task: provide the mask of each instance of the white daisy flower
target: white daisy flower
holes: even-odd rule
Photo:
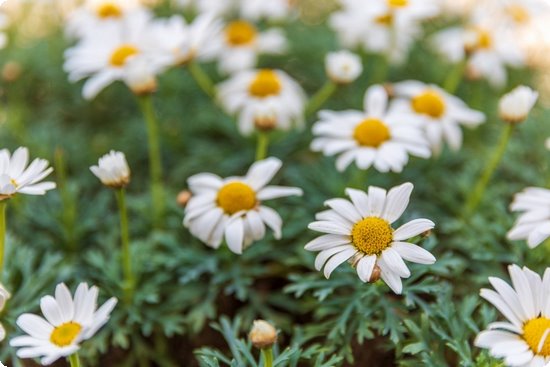
[[[124,153],[111,150],[110,152],[99,159],[98,165],[91,166],[90,169],[95,176],[100,179],[103,184],[109,187],[116,188],[121,188],[127,186],[130,181],[130,169],[126,160]]]
[[[193,9],[200,14],[211,14],[217,17],[222,17],[230,13],[232,9],[236,6],[236,0],[222,0],[224,1],[216,0],[175,0],[179,5],[185,8]]]
[[[521,192],[515,195],[509,210],[516,212],[521,212],[513,227],[507,234],[507,238],[511,240],[527,240],[528,247],[532,248],[536,247],[546,240],[550,235],[550,190],[544,188],[532,187],[528,187]]]
[[[268,1],[262,0],[240,0],[239,9],[240,7],[240,13],[243,18],[255,21],[259,21],[263,19],[272,20],[283,20],[291,15],[292,9],[292,5],[290,0],[272,0]]]
[[[277,28],[272,28],[266,31],[260,32],[255,25],[245,20],[236,20],[227,24],[222,32],[216,37],[210,40],[209,52],[207,57],[217,59],[220,72],[224,74],[229,74],[255,67],[259,54],[280,54],[285,52],[287,45],[283,31]]]
[[[322,110],[319,114],[320,120],[313,125],[313,132],[316,137],[311,144],[311,150],[316,151],[322,151],[326,156],[339,155],[336,161],[336,166],[339,171],[343,171],[354,161],[359,169],[367,169],[372,166],[380,172],[400,172],[407,163],[409,154],[424,158],[429,158],[431,154],[428,142],[424,136],[422,129],[422,121],[417,116],[391,109],[387,111],[388,95],[385,89],[379,85],[374,85],[367,90],[364,100],[364,111],[349,110],[340,112]]]
[[[52,172],[54,168],[48,167],[49,163],[47,160],[36,158],[27,166],[29,159],[29,153],[27,148],[23,147],[19,147],[12,155],[7,149],[0,150],[0,200],[5,200],[19,193],[30,195],[43,195],[48,191],[54,189],[57,185],[53,182],[40,182]]]
[[[282,220],[275,210],[261,204],[266,200],[295,195],[302,196],[302,190],[296,187],[266,186],[281,167],[283,163],[275,157],[253,163],[245,177],[230,177],[225,179],[210,173],[204,173],[193,176],[188,179],[189,188],[193,195],[187,204],[185,211],[184,226],[188,228],[192,234],[211,247],[218,248],[224,238],[230,250],[238,255],[254,241],[262,239],[265,234],[265,225],[272,229],[276,239],[281,239],[281,232]]]
[[[432,264],[437,260],[430,252],[416,245],[405,241],[434,228],[434,223],[427,219],[416,219],[404,224],[397,229],[393,229],[392,224],[401,217],[408,204],[413,187],[409,182],[393,188],[388,192],[381,188],[370,186],[367,193],[363,191],[349,188],[345,191],[352,200],[340,199],[331,199],[324,203],[331,208],[316,215],[317,221],[309,224],[308,228],[325,234],[307,243],[305,249],[311,251],[320,251],[315,260],[315,268],[320,271],[323,266],[326,279],[341,264],[351,259],[362,282],[368,282],[376,264],[381,270],[380,276],[396,294],[400,294],[402,290],[401,278],[409,278],[410,272],[403,260],[424,264]]]
[[[508,321],[490,323],[487,329],[478,334],[475,341],[477,347],[488,349],[492,356],[504,359],[504,363],[508,366],[538,367],[550,362],[550,307],[548,289],[550,289],[550,268],[547,268],[542,279],[538,274],[525,267],[522,269],[516,265],[512,265],[508,268],[512,282],[512,286],[500,278],[490,277],[489,281],[496,291],[489,289],[482,289],[480,295],[496,307]]]
[[[9,25],[9,20],[7,15],[1,11],[0,12],[0,50],[6,47],[8,42],[8,38],[7,34],[3,32]]]
[[[348,84],[354,81],[359,77],[363,70],[361,58],[355,54],[346,50],[328,53],[325,59],[325,69],[328,76],[334,83],[341,84]]]
[[[10,294],[4,287],[0,282],[0,312],[2,312],[8,299],[12,296]],[[4,328],[1,323],[0,326],[0,342],[4,340],[6,335],[6,333]]]
[[[283,71],[271,69],[263,69],[240,72],[218,86],[218,97],[225,110],[231,114],[238,114],[238,121],[240,132],[244,135],[249,135],[258,127],[262,128],[268,126],[283,130],[288,130],[294,125],[302,126],[303,122],[303,113],[306,101],[306,96],[299,84]]]
[[[142,59],[151,67],[149,71],[157,75],[170,63],[165,54],[159,50],[158,43],[152,39],[151,30],[151,21],[149,16],[141,13],[134,13],[121,24],[110,23],[97,29],[91,34],[84,38],[75,46],[66,51],[64,68],[69,74],[69,81],[74,82],[89,77],[83,88],[83,96],[87,99],[92,99],[103,89],[114,81],[125,80],[128,72],[129,63]]]
[[[80,283],[73,298],[69,290],[64,283],[56,286],[55,297],[49,296],[42,297],[40,307],[45,318],[32,314],[24,314],[18,317],[17,324],[27,335],[14,338],[10,342],[10,346],[20,348],[17,352],[18,358],[33,358],[40,357],[42,365],[48,365],[60,358],[69,356],[77,352],[82,342],[92,337],[108,320],[113,309],[117,302],[117,298],[111,298],[98,309],[97,306],[98,288],[94,286],[89,289],[87,283]]]
[[[462,100],[448,93],[436,85],[411,80],[398,83],[392,84],[392,90],[396,97],[401,98],[394,101],[392,107],[404,112],[416,114],[424,120],[426,135],[435,153],[440,153],[443,141],[446,141],[453,150],[457,150],[462,146],[463,135],[460,126],[473,127],[477,126],[485,121],[485,115],[481,112],[470,109]]]
[[[499,114],[502,120],[511,123],[520,123],[527,119],[528,115],[538,99],[538,92],[526,86],[519,86],[502,97],[499,102]]]

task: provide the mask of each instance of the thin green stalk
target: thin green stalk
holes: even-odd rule
[[[7,204],[6,199],[2,200],[0,198],[0,280],[3,278],[4,266],[5,242],[6,234],[6,210]]]
[[[336,84],[331,81],[327,81],[311,98],[307,104],[305,112],[306,116],[310,116],[318,110],[336,90]]]
[[[365,190],[366,186],[368,170],[362,169],[361,169],[357,167],[356,168],[353,172],[350,180],[349,187]]]
[[[464,60],[454,65],[451,71],[447,76],[444,82],[443,87],[448,93],[453,94],[455,93],[458,87],[466,69],[466,61]]]
[[[153,216],[153,223],[155,227],[159,227],[164,213],[164,192],[162,182],[162,166],[159,139],[158,123],[156,119],[151,96],[149,95],[139,96],[139,103],[147,126],[148,138],[149,158],[152,200]]]
[[[486,166],[483,172],[473,190],[468,197],[463,213],[465,218],[468,218],[474,211],[476,209],[482,198],[486,188],[504,155],[515,125],[507,123],[501,135],[498,143],[494,150],[493,154]]]
[[[262,353],[264,361],[264,367],[272,367],[273,365],[273,354],[272,347],[268,347],[270,348],[264,348],[262,349]]]
[[[199,64],[195,62],[191,62],[188,66],[189,71],[192,76],[195,80],[199,86],[210,98],[214,98],[216,93],[216,89],[213,82],[208,75],[202,68]]]
[[[73,252],[76,252],[76,237],[75,230],[76,226],[77,208],[75,197],[71,191],[67,181],[66,168],[66,162],[64,158],[64,151],[59,147],[55,152],[55,169],[58,180],[57,183],[58,188],[61,198],[63,209],[61,215],[61,219],[64,227],[68,249]]]
[[[259,131],[257,137],[256,157],[256,161],[258,161],[266,158],[267,156],[269,141],[269,136],[267,132]]]
[[[123,288],[125,292],[126,301],[130,303],[132,299],[135,282],[134,275],[132,271],[132,261],[131,256],[127,213],[125,189],[121,188],[116,191],[116,193],[120,216],[120,231],[121,241],[122,263],[124,278],[124,284]]]
[[[70,367],[81,367],[80,359],[79,358],[78,353],[75,353],[69,356]]]

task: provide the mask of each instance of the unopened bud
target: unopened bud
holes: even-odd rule
[[[133,93],[139,96],[151,94],[157,90],[157,81],[155,75],[152,71],[150,66],[142,59],[137,59],[130,62],[126,68],[124,80]]]
[[[532,89],[526,86],[519,86],[503,96],[499,102],[499,115],[502,120],[509,123],[516,124],[525,121],[538,98],[538,93]]]
[[[254,121],[255,125],[255,126],[258,130],[264,132],[268,132],[274,130],[277,126],[277,121],[275,116],[269,115],[265,114],[267,115],[257,116]]]
[[[191,192],[187,190],[183,190],[178,193],[176,200],[178,205],[182,207],[185,207],[192,196]]]
[[[369,283],[374,283],[378,281],[380,279],[381,275],[381,271],[380,267],[376,264],[374,267],[369,280]]]
[[[17,80],[20,76],[22,71],[22,68],[20,64],[16,62],[12,61],[10,61],[5,64],[2,69],[2,79],[7,82],[13,82]]]
[[[249,339],[256,348],[261,349],[268,348],[272,346],[276,343],[277,339],[277,332],[275,328],[269,323],[263,320],[256,320],[253,322],[253,326],[249,334]]]

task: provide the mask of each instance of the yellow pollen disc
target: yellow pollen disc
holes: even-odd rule
[[[381,16],[379,16],[375,18],[375,22],[382,25],[386,25],[388,26],[392,24],[393,22],[393,14],[389,13],[386,14]]]
[[[424,114],[434,118],[439,118],[444,114],[446,107],[445,102],[441,95],[437,91],[431,90],[427,90],[422,93],[414,97],[411,102],[414,111],[420,114]]]
[[[18,187],[18,186],[17,182],[13,179],[10,179],[10,182],[13,186]]]
[[[97,9],[97,15],[101,18],[117,18],[122,16],[122,9],[116,4],[112,2],[105,2],[100,5]]]
[[[68,322],[58,326],[54,328],[53,332],[51,333],[50,340],[53,344],[59,347],[65,347],[71,345],[80,333],[83,327],[79,324],[74,322]]]
[[[222,208],[226,214],[232,215],[242,210],[249,210],[255,207],[257,202],[255,191],[249,186],[241,182],[233,182],[225,185],[218,191],[217,202],[218,206]]]
[[[257,73],[255,78],[249,86],[249,93],[253,96],[263,98],[274,95],[278,95],[282,87],[279,79],[276,73],[273,70],[265,69],[261,70]]]
[[[356,127],[353,134],[354,139],[362,146],[375,147],[379,146],[386,141],[390,139],[390,132],[387,126],[381,120],[373,118],[367,118],[358,125]]]
[[[529,14],[525,8],[521,6],[516,4],[511,4],[513,5],[508,6],[506,10],[507,12],[513,19],[516,23],[524,23],[528,22],[530,18]]]
[[[122,45],[113,52],[110,59],[110,64],[117,67],[121,67],[125,65],[127,61],[127,59],[139,53],[139,51],[134,45],[127,44]]]
[[[387,0],[388,5],[392,7],[404,7],[408,5],[408,0]]]
[[[227,42],[231,45],[236,46],[241,46],[246,45],[252,43],[256,39],[257,33],[256,28],[251,24],[245,21],[234,21],[229,23],[225,30],[225,34]]]
[[[550,356],[550,330],[549,334],[545,335],[547,330],[550,329],[550,319],[540,317],[538,318],[532,319],[525,323],[523,327],[523,337],[526,342],[534,353],[545,357]],[[542,337],[546,337],[542,345],[540,345]]]
[[[478,28],[477,33],[478,35],[477,40],[477,44],[480,49],[487,49],[491,47],[492,45],[492,38],[489,32]]]
[[[388,222],[378,217],[367,217],[356,223],[352,230],[352,242],[357,249],[368,255],[378,255],[389,246],[393,239],[393,230]]]

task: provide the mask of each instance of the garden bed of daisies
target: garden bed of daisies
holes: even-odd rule
[[[0,366],[278,367],[387,366],[510,366],[545,367],[550,361],[550,181],[550,121],[549,37],[550,4],[545,0],[368,0],[229,0],[219,1],[197,0],[0,0]]]

